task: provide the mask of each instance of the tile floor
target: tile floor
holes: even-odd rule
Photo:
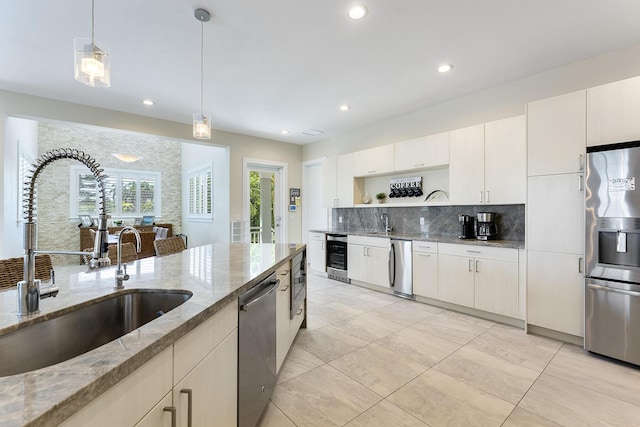
[[[278,384],[260,423],[261,427],[320,426],[579,426],[597,425],[626,426],[640,425],[640,369],[588,354],[580,347],[545,338],[528,335],[516,328],[376,292],[312,275],[308,279],[308,329],[300,331],[279,373]]]

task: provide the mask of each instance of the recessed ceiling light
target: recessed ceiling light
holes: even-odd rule
[[[348,13],[349,17],[355,20],[363,18],[368,12],[368,9],[363,5],[356,5],[351,8]]]
[[[452,71],[453,65],[451,64],[443,64],[438,67],[438,72],[443,73],[449,72],[451,69]]]
[[[347,105],[341,105],[339,108],[340,111],[348,111],[351,107]]]
[[[281,131],[281,133],[287,135],[285,134],[289,134],[289,130],[285,129]]]
[[[156,103],[155,102],[149,99],[146,99],[142,100],[143,105],[152,106]]]

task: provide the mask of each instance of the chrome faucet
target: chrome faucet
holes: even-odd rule
[[[96,268],[111,264],[108,255],[108,233],[107,228],[106,197],[104,181],[106,177],[104,170],[99,168],[100,164],[87,154],[76,149],[60,148],[48,152],[40,156],[30,169],[30,176],[23,188],[24,209],[23,213],[25,218],[23,239],[24,245],[24,280],[17,283],[18,296],[17,311],[18,316],[25,316],[39,312],[39,300],[48,296],[54,296],[58,293],[58,289],[53,282],[48,288],[40,290],[40,280],[35,279],[35,255],[39,253],[75,255],[88,256],[88,252],[74,251],[49,251],[37,249],[37,217],[35,203],[37,195],[36,186],[38,178],[43,169],[54,161],[62,159],[71,159],[79,161],[89,168],[96,180],[100,198],[99,206],[98,227],[94,243],[94,249],[90,254],[92,258],[89,264],[90,268]]]
[[[124,233],[129,231],[133,232],[136,238],[137,245],[136,246],[136,251],[140,253],[141,247],[141,238],[139,232],[133,227],[129,226],[125,226],[120,230],[117,246],[117,267],[116,274],[115,278],[116,282],[115,290],[120,290],[124,288],[123,282],[128,280],[130,278],[126,271],[126,264],[122,264],[121,253],[122,241],[122,237]]]
[[[385,235],[387,235],[392,231],[392,227],[389,226],[389,221],[388,214],[384,213],[381,216],[381,218],[384,222],[384,231]]]

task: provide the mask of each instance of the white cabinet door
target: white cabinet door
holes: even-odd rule
[[[526,147],[526,122],[525,115],[492,122],[485,124],[484,159],[485,164],[484,171],[485,203],[498,204],[506,204],[525,203],[526,199],[527,172]]]
[[[578,254],[582,254],[584,250],[584,207],[583,174],[567,174],[565,175],[556,175],[529,177],[528,182],[527,223],[527,248],[532,250]]]
[[[592,146],[631,141],[635,141],[640,139],[640,98],[640,78],[636,77],[592,88],[587,90],[587,145]]]
[[[584,333],[583,327],[584,321],[584,295],[583,258],[578,255],[535,251],[529,250],[527,262],[528,269],[527,280],[527,323],[562,332],[582,337]]]
[[[449,196],[452,204],[479,204],[484,202],[484,124],[455,130],[450,132],[450,145]]]
[[[351,279],[366,282],[368,278],[367,270],[368,266],[366,250],[367,249],[364,245],[348,244],[347,248],[348,270],[348,277]]]
[[[307,257],[310,270],[321,272],[326,272],[326,248],[325,233],[309,233],[309,242],[307,246]]]
[[[452,255],[438,254],[438,291],[439,299],[449,302],[469,307],[474,307],[474,281],[473,258],[456,256]]]
[[[306,314],[306,301],[298,310],[295,314],[293,319],[290,320],[289,325],[289,348],[292,344],[305,318]]]
[[[238,340],[237,329],[235,329],[192,371],[180,382],[173,388],[173,400],[177,410],[178,426],[187,427],[189,399],[192,399],[192,426],[214,425],[219,426],[237,426],[237,346]],[[190,390],[190,395],[185,391]]]
[[[336,191],[337,207],[353,207],[354,203],[354,157],[353,153],[338,156],[336,162],[336,176],[335,180],[336,184]]]
[[[432,253],[413,251],[412,255],[413,267],[413,291],[415,295],[436,299],[438,298],[438,253]]]
[[[528,175],[531,176],[579,172],[583,171],[586,142],[586,92],[585,90],[531,103],[527,105],[528,153]]]
[[[379,286],[390,287],[389,272],[389,260],[390,252],[389,247],[384,248],[380,247],[367,247],[367,253],[368,275],[367,282]]]
[[[475,308],[481,310],[506,316],[517,318],[519,314],[518,263],[486,259],[476,258],[474,262],[475,278],[474,276],[475,290]]]
[[[401,171],[428,168],[448,165],[449,161],[449,132],[437,134],[395,143],[395,171]]]
[[[142,420],[134,426],[137,427],[172,427],[172,415],[170,411],[165,410],[165,408],[169,408],[173,406],[172,399],[172,393],[168,393]]]
[[[394,160],[394,144],[389,144],[383,146],[357,152],[353,153],[354,171],[354,176],[358,177],[365,176],[370,176],[393,172],[395,163]]]
[[[277,276],[280,282],[276,294],[276,371],[278,372],[288,352],[290,343],[290,280],[290,270],[287,266],[277,270]]]
[[[323,160],[322,165],[322,169],[323,181],[322,185],[323,197],[323,207],[328,208],[336,207],[337,202],[337,195],[336,191],[337,187],[337,161],[336,157],[328,157]]]

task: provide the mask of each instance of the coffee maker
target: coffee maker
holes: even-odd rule
[[[476,238],[479,240],[495,240],[497,237],[497,227],[495,223],[495,213],[491,212],[479,212],[476,216]]]
[[[461,227],[460,233],[458,237],[461,239],[469,239],[474,237],[474,219],[472,216],[461,214],[459,214],[458,219],[459,223]]]

